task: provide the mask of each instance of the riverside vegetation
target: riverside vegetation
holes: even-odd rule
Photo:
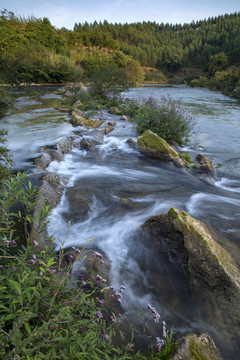
[[[32,17],[28,18],[14,16],[13,12],[2,10],[0,18],[0,81],[5,84],[36,83],[62,83],[67,81],[86,80],[91,80],[92,73],[101,66],[113,67],[120,70],[126,74],[129,81],[134,84],[140,84],[144,81],[163,83],[184,83],[194,86],[205,86],[215,90],[219,90],[228,95],[240,98],[240,72],[239,65],[240,49],[239,45],[240,37],[240,13],[227,14],[181,25],[177,25],[149,22],[126,24],[112,24],[107,22],[81,23],[75,24],[72,31],[65,28],[55,29],[47,18],[40,19]]]

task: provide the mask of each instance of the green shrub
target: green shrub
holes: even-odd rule
[[[187,138],[188,138],[192,130],[193,124],[193,117],[185,112],[183,108],[179,102],[174,100],[169,97],[162,97],[160,102],[158,103],[155,99],[150,97],[149,99],[143,101],[136,111],[134,115],[134,121],[136,122],[138,130],[141,134],[147,130],[150,130],[157,134],[166,140],[174,140],[180,143]]]

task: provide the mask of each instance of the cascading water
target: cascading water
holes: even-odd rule
[[[197,119],[196,129],[190,143],[184,148],[189,150],[193,156],[201,152],[210,157],[218,168],[216,177],[191,175],[186,171],[144,156],[127,142],[128,138],[137,139],[138,134],[133,124],[123,120],[118,116],[103,113],[102,117],[107,121],[112,120],[118,122],[114,131],[104,136],[97,130],[85,130],[81,127],[73,129],[67,121],[69,115],[64,115],[53,109],[54,96],[50,92],[45,96],[47,103],[41,105],[31,102],[25,97],[20,97],[17,102],[18,110],[9,110],[2,119],[2,126],[9,130],[9,146],[15,155],[18,169],[29,164],[28,158],[36,156],[40,146],[52,144],[65,136],[73,134],[74,129],[96,145],[89,151],[81,150],[76,148],[60,162],[54,161],[48,166],[47,171],[65,175],[69,180],[60,203],[53,211],[48,230],[50,234],[54,234],[56,247],[89,247],[103,253],[111,263],[110,283],[116,288],[124,283],[126,290],[122,305],[128,317],[137,323],[136,312],[141,308],[148,319],[147,304],[152,303],[161,315],[178,334],[206,331],[212,336],[226,359],[236,359],[238,344],[230,340],[223,342],[225,334],[229,327],[222,329],[222,316],[208,322],[206,314],[212,311],[218,314],[210,294],[199,288],[198,301],[189,287],[187,280],[164,254],[155,254],[150,243],[148,249],[135,238],[140,225],[151,216],[167,212],[171,206],[186,211],[198,219],[207,223],[221,238],[226,249],[234,255],[235,259],[239,262],[240,168],[240,150],[239,145],[240,129],[239,104],[234,100],[217,93],[202,89],[191,89],[184,86],[155,87],[133,89],[125,96],[134,98],[153,96],[158,99],[163,95],[169,95],[182,101],[185,108],[194,114]],[[71,221],[70,232],[66,235],[69,221]],[[159,326],[155,325],[155,334],[160,331]],[[94,237],[93,241],[87,244],[87,240]],[[31,146],[26,149],[28,142]]]

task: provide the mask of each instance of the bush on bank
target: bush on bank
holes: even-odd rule
[[[181,143],[189,137],[191,133],[194,122],[192,116],[185,112],[184,108],[181,106],[180,102],[176,101],[169,97],[162,97],[160,101],[155,100],[155,99],[151,97],[145,100],[144,100],[137,106],[135,106],[135,112],[133,109],[133,120],[137,125],[138,130],[141,134],[147,130],[150,130],[166,140],[174,140],[179,143]],[[133,102],[129,105],[133,108]]]

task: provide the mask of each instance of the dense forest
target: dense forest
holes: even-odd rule
[[[191,85],[206,86],[240,97],[239,79],[240,51],[240,13],[229,14],[181,25],[176,25],[151,22],[124,24],[112,24],[108,22],[81,23],[75,24],[73,31],[65,28],[55,29],[47,18],[39,19],[33,17],[29,18],[16,17],[14,13],[3,10],[0,17],[0,78],[2,82],[16,83],[21,82],[45,82],[49,83],[71,81],[84,77],[89,79],[92,70],[102,65],[111,65],[125,69],[130,79],[139,83],[143,81],[174,82],[185,82]]]

